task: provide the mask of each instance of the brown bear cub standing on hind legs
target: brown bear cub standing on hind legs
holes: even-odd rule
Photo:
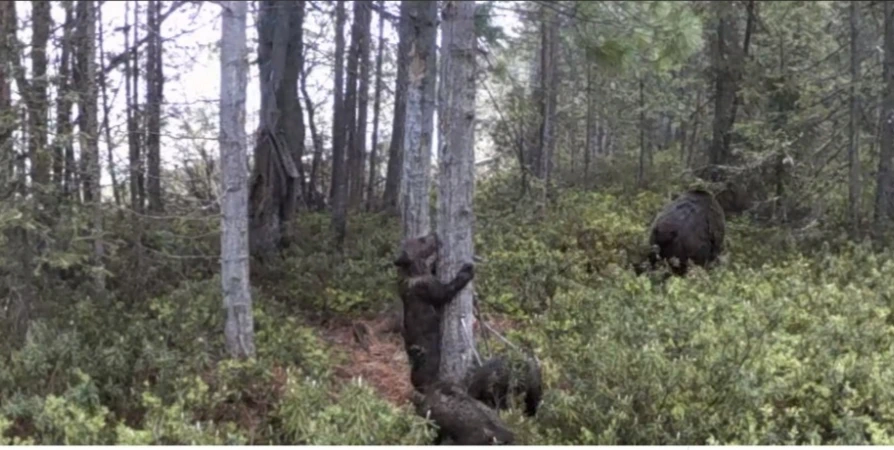
[[[672,202],[666,205],[653,221],[649,242],[651,249],[647,260],[653,269],[660,259],[669,261],[673,274],[684,276],[690,263],[704,267],[716,260],[723,250],[725,230],[725,218],[723,210],[712,194],[702,189],[692,189],[675,198]],[[641,266],[637,268],[637,274],[644,271]]]
[[[507,444],[513,442],[514,436],[494,412],[470,396],[463,387],[454,383],[439,381],[441,322],[444,308],[472,280],[474,273],[472,264],[465,264],[453,279],[447,284],[440,282],[436,275],[439,251],[441,243],[436,233],[431,233],[425,236],[405,240],[399,255],[394,262],[398,270],[398,289],[404,308],[402,333],[411,369],[411,382],[417,392],[413,392],[413,400],[420,415],[429,416],[438,426],[438,443],[447,440],[460,444],[486,445],[496,443]]]

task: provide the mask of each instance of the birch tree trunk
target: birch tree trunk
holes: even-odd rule
[[[476,38],[474,22],[475,1],[446,1],[443,12],[444,26],[442,36],[442,61],[439,106],[439,176],[438,233],[443,242],[438,270],[439,277],[445,282],[449,281],[465,263],[471,263],[473,254],[473,196],[475,183],[474,144],[476,69]],[[445,309],[442,325],[440,379],[455,381],[461,380],[471,366],[475,347],[472,331],[473,319],[473,288],[471,282]]]
[[[220,150],[222,198],[221,205],[221,276],[224,307],[226,311],[225,333],[227,350],[233,358],[253,357],[255,353],[251,294],[249,283],[248,202],[247,165],[245,130],[245,111],[248,65],[247,61],[246,30],[247,3],[240,1],[223,1],[220,78],[219,137]]]
[[[430,207],[429,200],[432,138],[437,67],[436,62],[436,43],[438,2],[413,1],[410,12],[414,33],[409,44],[410,54],[408,60],[408,81],[404,146],[403,176],[401,178],[401,201],[403,237],[414,237],[426,234],[430,231]]]

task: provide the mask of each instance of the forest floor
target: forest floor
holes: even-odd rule
[[[408,361],[403,345],[403,341],[393,316],[382,315],[377,317],[347,321],[334,321],[321,328],[320,334],[336,353],[342,356],[335,367],[334,375],[345,382],[355,378],[361,378],[367,382],[378,392],[381,397],[396,405],[400,406],[408,403],[413,389],[410,382]],[[508,318],[497,316],[488,317],[490,327],[503,335],[518,325]],[[475,336],[478,343],[484,338],[481,328],[476,320],[475,327]],[[486,359],[489,355],[481,354],[482,359]]]

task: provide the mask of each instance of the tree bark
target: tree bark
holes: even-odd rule
[[[443,12],[444,26],[442,36],[442,72],[440,88],[439,137],[439,184],[438,233],[443,241],[438,270],[439,277],[445,283],[459,271],[463,264],[472,262],[473,250],[473,198],[475,182],[474,153],[475,100],[476,78],[476,57],[475,2],[446,1]],[[470,282],[445,309],[442,325],[440,379],[460,381],[472,365],[475,348],[473,333],[473,286]]]
[[[589,181],[591,159],[593,152],[593,127],[595,118],[593,108],[593,79],[591,63],[587,63],[586,68],[586,135],[584,155],[584,181]]]
[[[556,59],[558,43],[558,18],[554,10],[544,3],[541,7],[541,48],[540,85],[542,94],[540,106],[541,114],[539,157],[537,161],[536,174],[543,182],[543,204],[546,205],[549,188],[556,140],[555,123],[558,90],[557,63]]]
[[[379,121],[381,101],[381,94],[383,85],[382,74],[382,70],[384,47],[385,42],[384,37],[384,0],[379,0],[378,6],[380,9],[378,27],[378,38],[376,59],[375,76],[376,81],[374,97],[373,114],[373,124],[371,148],[369,162],[369,176],[366,188],[366,210],[370,211],[374,208],[375,198],[375,190],[376,178],[378,169],[377,164],[379,137]]]
[[[400,6],[399,39],[397,61],[397,72],[394,101],[394,111],[385,185],[383,196],[383,208],[397,215],[399,208],[400,189],[402,184],[403,167],[405,123],[406,117],[406,97],[408,85],[408,64],[410,48],[410,43],[413,39],[410,12],[412,4],[410,0],[402,0]]]
[[[103,117],[102,127],[104,131],[107,148],[107,159],[108,169],[112,184],[113,196],[116,206],[121,206],[120,187],[118,183],[113,154],[115,146],[110,127],[110,113],[111,109],[108,101],[107,80],[105,76],[98,77],[102,99]],[[102,9],[100,6],[97,10],[99,56],[100,61],[105,61],[103,22],[102,17]]]
[[[885,83],[881,114],[882,119],[879,162],[877,177],[875,216],[876,225],[879,231],[883,230],[891,221],[894,216],[894,172],[894,129],[894,3],[888,2],[883,2],[885,20],[883,77]]]
[[[300,124],[300,108],[297,89],[301,44],[304,2],[281,2],[266,0],[261,2],[258,23],[258,62],[260,74],[261,111],[251,184],[250,201],[250,247],[253,254],[262,259],[289,245],[284,236],[284,229],[294,213],[299,189],[299,173],[295,157],[297,148],[302,145],[303,132],[299,133],[296,124]]]
[[[103,217],[100,180],[101,176],[100,156],[97,139],[98,134],[96,74],[95,58],[96,26],[96,12],[94,0],[81,0],[76,4],[78,45],[74,76],[79,95],[78,106],[79,113],[78,124],[83,172],[81,176],[83,185],[85,203],[91,207],[91,223],[94,257],[96,289],[101,292],[105,289],[104,269],[102,269],[104,253],[104,244],[102,239],[103,227]]]
[[[322,181],[320,170],[323,152],[323,139],[316,126],[315,117],[315,107],[307,90],[307,77],[308,73],[306,71],[301,74],[301,91],[307,113],[309,129],[310,129],[314,152],[311,165],[311,172],[309,177],[310,193],[309,201],[315,210],[320,210],[324,208],[325,204],[325,195],[322,193],[327,192],[321,185]]]
[[[861,78],[860,64],[861,60],[861,53],[859,43],[860,37],[859,33],[860,19],[859,2],[854,1],[849,4],[850,46],[850,68],[851,76],[850,97],[848,162],[849,168],[848,211],[851,235],[853,239],[859,237],[860,213],[860,200],[862,196],[860,180],[861,168],[859,156],[859,141],[860,125],[859,118],[861,101],[859,86]]]
[[[641,187],[644,180],[644,173],[646,152],[647,152],[645,135],[647,126],[646,119],[644,87],[645,83],[641,75],[638,80],[639,96],[639,141],[640,147],[638,171],[637,172],[637,185]]]
[[[349,80],[353,77],[357,84],[349,82],[349,90],[356,85],[356,118],[353,130],[349,135],[351,139],[350,148],[351,154],[349,158],[349,202],[351,209],[359,208],[363,202],[365,170],[366,140],[370,77],[371,3],[366,1],[354,1],[354,22],[352,28],[352,46],[356,51],[356,59],[352,60],[354,71],[351,71],[351,62],[349,62]],[[359,65],[359,74],[356,72]]]
[[[70,180],[66,172],[65,154],[67,150],[71,145],[71,121],[70,117],[72,104],[70,97],[71,48],[72,44],[71,30],[74,22],[72,5],[71,1],[62,3],[65,13],[65,20],[62,26],[62,37],[59,45],[61,52],[56,85],[57,92],[56,99],[56,111],[55,136],[53,142],[53,183],[57,192],[67,197],[70,184]]]
[[[51,178],[52,156],[47,146],[49,101],[47,92],[48,84],[47,68],[48,64],[47,55],[47,46],[51,31],[52,23],[50,2],[40,1],[32,1],[32,25],[31,64],[32,62],[30,89],[20,86],[23,92],[28,92],[25,96],[28,107],[28,117],[29,155],[31,162],[31,176],[32,186],[40,203],[47,206]]]
[[[15,43],[15,31],[17,27],[15,2],[1,2],[0,7],[0,199],[5,199],[11,194],[10,189],[13,179],[13,169],[12,162],[15,158],[12,135],[16,127],[15,112],[12,105],[11,86],[14,76],[11,72],[10,63],[15,54],[13,47]]]
[[[404,140],[404,166],[401,181],[401,194],[402,228],[404,237],[414,237],[426,234],[430,231],[430,206],[429,199],[430,191],[431,153],[437,67],[436,42],[438,7],[437,2],[413,1],[410,12],[413,34],[409,45],[410,53],[409,58],[406,116]]]
[[[162,44],[160,22],[159,0],[148,0],[147,21],[149,36],[146,58],[146,106],[147,110],[146,123],[146,147],[148,208],[150,212],[159,213],[164,210],[161,176],[160,141],[161,111],[161,104],[163,100],[163,71]]]
[[[138,52],[135,48],[132,53],[127,53],[125,60],[126,115],[129,156],[129,175],[131,203],[131,207],[135,212],[140,213],[144,212],[145,198],[145,180],[144,167],[141,148],[142,144],[142,135],[139,128],[139,63]],[[138,3],[134,1],[133,20],[133,41],[139,41],[138,31],[139,27]],[[129,49],[129,33],[127,21],[123,30],[125,41],[125,47]],[[127,19],[127,11],[130,1],[126,1],[125,21]]]
[[[333,121],[332,132],[332,168],[330,188],[330,201],[332,205],[332,224],[337,249],[341,250],[346,236],[347,216],[347,203],[348,187],[345,148],[345,114],[347,109],[343,95],[345,41],[344,32],[346,17],[345,5],[343,0],[336,0],[336,7],[334,87]]]
[[[738,42],[737,22],[733,2],[719,1],[714,3],[717,10],[717,28],[715,44],[713,50],[713,63],[715,90],[713,132],[711,144],[709,151],[709,161],[713,166],[729,163],[730,152],[728,135],[732,132],[734,117],[735,100],[738,83],[741,57]]]
[[[225,334],[227,350],[233,358],[247,358],[255,355],[251,292],[249,282],[248,195],[245,138],[245,111],[248,65],[247,61],[246,30],[247,2],[238,1],[226,1],[222,3],[221,71],[219,122],[222,197],[221,208],[221,277],[224,307],[226,311]]]

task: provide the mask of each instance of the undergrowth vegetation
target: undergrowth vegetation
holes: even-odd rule
[[[894,265],[890,252],[862,244],[820,244],[783,231],[753,226],[738,218],[729,221],[726,259],[717,269],[659,283],[633,274],[630,265],[641,253],[650,219],[680,183],[631,194],[627,189],[565,190],[546,208],[518,196],[517,180],[508,176],[481,182],[476,203],[476,251],[481,258],[475,283],[484,319],[503,317],[514,323],[506,337],[536,352],[543,364],[547,395],[536,419],[514,410],[502,413],[524,444],[894,444],[894,353]],[[416,444],[432,442],[433,430],[406,404],[393,404],[380,396],[362,379],[342,380],[331,370],[343,353],[322,338],[318,325],[331,319],[378,315],[396,300],[392,259],[398,232],[394,219],[374,214],[351,216],[347,251],[342,256],[329,251],[329,216],[302,212],[291,230],[291,246],[279,260],[253,273],[258,359],[234,362],[225,358],[220,283],[216,273],[216,224],[210,219],[145,225],[145,250],[121,241],[106,264],[111,276],[107,295],[95,295],[74,281],[85,276],[75,248],[60,257],[69,273],[64,282],[46,284],[39,294],[40,311],[22,344],[4,341],[0,373],[0,444]],[[503,345],[482,333],[478,346],[485,355]],[[129,227],[124,218],[110,224],[110,233]],[[209,255],[190,260],[169,255]]]

